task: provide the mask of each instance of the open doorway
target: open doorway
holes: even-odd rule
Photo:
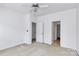
[[[36,23],[32,22],[32,43],[36,42]]]
[[[53,32],[53,37],[52,35],[53,39],[53,46],[58,47],[60,47],[60,38],[61,40],[60,35],[60,21],[56,21],[54,22],[53,23],[53,30],[52,28]]]

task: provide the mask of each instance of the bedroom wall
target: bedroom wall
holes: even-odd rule
[[[24,28],[25,22],[24,15],[11,10],[6,8],[0,7],[0,50],[3,49],[14,46],[19,44],[24,43],[24,32],[25,26]]]
[[[32,21],[31,14],[29,13],[27,14],[26,14],[24,18],[25,18],[25,31],[24,42],[27,44],[31,44],[32,42]]]
[[[76,29],[77,36],[76,34],[77,38],[77,42],[76,40],[77,44],[76,44],[78,55],[79,53],[79,4],[77,4],[77,15],[76,13],[77,17],[77,22],[76,20],[77,24],[77,31]]]
[[[41,22],[44,24],[44,41],[43,39],[44,43],[51,44],[52,44],[54,39],[52,37],[52,28],[53,30],[52,22],[56,21],[60,21],[61,25],[61,32],[60,30],[61,34],[61,42],[60,40],[61,44],[61,47],[72,48],[72,49],[76,49],[76,9],[74,8],[75,9],[71,9],[60,12],[48,14],[49,15],[45,15],[38,17],[38,22],[37,20],[38,23]],[[42,35],[41,33],[40,35]]]
[[[4,49],[10,47],[15,46],[19,44],[24,43],[31,44],[32,42],[32,23],[33,19],[32,19],[30,14],[28,14],[24,15],[16,12],[9,9],[0,7],[0,49]],[[72,9],[68,10],[56,13],[44,15],[43,16],[39,16],[37,19],[37,22],[35,18],[34,21],[34,22],[38,23],[36,25],[36,36],[37,40],[36,40],[37,42],[46,43],[51,45],[53,42],[52,33],[53,25],[52,27],[52,22],[57,21],[61,21],[61,47],[65,47],[69,48],[76,49],[76,31],[75,33],[76,29],[76,9]]]

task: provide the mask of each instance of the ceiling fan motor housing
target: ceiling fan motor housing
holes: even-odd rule
[[[39,7],[39,5],[37,4],[33,4],[32,7]]]

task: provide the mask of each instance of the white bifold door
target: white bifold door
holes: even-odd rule
[[[38,22],[36,25],[36,42],[38,42],[43,43],[44,39],[43,36],[44,38],[43,34],[44,30],[43,32],[43,23],[42,22]]]
[[[51,45],[53,41],[52,40],[52,23],[50,22],[44,22],[44,43]]]
[[[52,29],[51,24],[49,21],[49,23],[47,22],[44,23],[42,22],[38,22],[36,25],[36,41],[41,43],[45,43],[50,45],[52,43],[52,39],[51,34],[52,36],[51,27]]]

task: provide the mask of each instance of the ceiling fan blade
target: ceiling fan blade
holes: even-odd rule
[[[30,3],[26,4],[23,4],[22,7],[31,7],[33,5]]]
[[[39,5],[40,8],[44,8],[48,7],[48,5]]]

